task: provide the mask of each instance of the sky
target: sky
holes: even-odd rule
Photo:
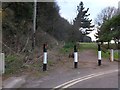
[[[58,5],[60,8],[60,15],[66,19],[71,23],[76,16],[77,14],[77,7],[81,1],[83,1],[85,9],[89,8],[88,13],[89,14],[90,12],[90,14],[89,18],[93,20],[93,25],[94,23],[94,21],[97,16],[101,11],[102,10],[106,7],[110,6],[114,6],[114,7],[118,8],[118,3],[120,0],[56,0]],[[93,31],[89,36],[93,37],[92,38],[92,40],[95,40],[94,33],[97,31]]]

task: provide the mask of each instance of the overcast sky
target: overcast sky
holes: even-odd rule
[[[82,0],[84,4],[85,9],[89,8],[89,9],[88,13],[92,14],[90,16],[90,18],[94,20],[97,16],[97,14],[99,14],[103,8],[104,10],[105,7],[112,6],[113,6],[117,8],[118,6],[118,1],[120,1],[120,0]],[[60,12],[61,16],[65,18],[69,21],[73,20],[77,14],[76,11],[77,13],[77,4],[78,6],[81,0],[56,0],[60,8]]]
[[[70,22],[72,22],[75,17],[76,17],[77,13],[77,7],[81,1],[83,1],[85,9],[89,8],[88,14],[89,12],[90,14],[89,18],[93,20],[93,24],[94,22],[94,20],[101,11],[103,9],[106,7],[110,6],[114,6],[114,7],[118,8],[118,3],[120,0],[56,0],[60,8],[60,15],[66,19]],[[91,34],[92,36],[93,41],[95,38],[94,39],[93,34],[96,32],[94,32]]]

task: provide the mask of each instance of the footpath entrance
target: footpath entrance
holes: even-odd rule
[[[83,77],[87,75],[89,75],[95,73],[103,72],[112,70],[116,70],[118,66],[117,62],[113,62],[111,63],[108,59],[104,59],[103,57],[102,61],[102,65],[100,66],[98,66],[97,62],[98,62],[97,58],[98,59],[96,51],[92,49],[88,49],[86,50],[82,50],[78,52],[78,67],[76,68],[74,68],[74,59],[72,58],[65,60],[65,59],[57,64],[55,68],[53,70],[49,71],[49,70],[46,72],[43,72],[43,74],[47,74],[46,73],[48,74],[46,75],[45,76],[40,78],[41,77],[31,77],[31,78],[29,77],[23,87],[26,88],[26,87],[29,88],[27,87],[31,88],[29,87],[36,88],[53,88],[66,82],[72,80],[76,78]],[[118,78],[116,75],[116,84],[114,85],[117,85],[117,78]],[[95,87],[90,87],[93,88]],[[97,85],[99,86],[101,85]],[[80,86],[79,88],[81,88]],[[99,88],[101,87],[97,87]],[[107,86],[106,88],[108,88]]]
[[[98,62],[97,45],[95,44],[90,44],[86,45],[84,44],[80,44],[80,49],[76,50],[78,51],[78,57],[77,68],[74,67],[75,63],[74,62],[75,59],[74,58],[70,58],[69,59],[68,54],[64,54],[66,55],[59,57],[63,59],[61,59],[54,64],[53,64],[49,62],[50,58],[49,55],[51,54],[48,49],[48,66],[45,72],[39,69],[37,76],[35,72],[32,76],[31,73],[26,76],[24,80],[26,81],[24,82],[26,83],[22,84],[21,88],[52,88],[63,83],[73,79],[76,78],[82,77],[90,74],[102,72],[110,70],[116,70],[118,66],[117,62],[112,62],[112,63],[107,59],[102,58],[102,65],[100,66],[98,66]],[[5,81],[9,83],[11,82]],[[46,58],[42,58],[45,59],[46,61]],[[53,57],[52,59],[54,59]]]

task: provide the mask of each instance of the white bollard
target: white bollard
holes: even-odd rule
[[[74,52],[74,62],[78,62],[78,52]]]
[[[44,52],[44,55],[43,64],[47,64],[47,52]]]
[[[110,60],[113,61],[114,61],[114,56],[113,49],[111,49],[110,52]]]
[[[5,57],[4,53],[1,53],[0,56],[0,70],[1,74],[4,74],[5,72]]]
[[[98,66],[101,66],[101,48],[99,43],[98,46]]]
[[[101,51],[98,51],[98,60],[101,60]]]
[[[43,59],[43,71],[46,71],[47,69],[47,44],[44,44],[43,47],[44,56]]]
[[[78,66],[78,54],[77,49],[75,44],[74,47],[74,68],[77,68]]]
[[[2,53],[2,70],[3,68],[2,72],[4,75],[5,71],[5,55],[6,54]]]
[[[78,67],[77,63],[78,65],[78,52],[74,52],[74,68],[77,68]]]

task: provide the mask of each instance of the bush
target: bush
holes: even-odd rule
[[[23,61],[22,57],[15,55],[8,55],[7,57],[6,55],[5,62],[5,74],[12,74],[19,71],[22,65],[23,65]]]
[[[117,48],[116,44],[109,44],[109,48],[112,49],[110,48],[114,49],[118,49]],[[108,44],[103,44],[102,47],[108,49]]]
[[[74,46],[74,44],[72,43],[68,43],[64,45],[63,48],[68,48],[66,49],[70,48],[73,48]]]
[[[74,43],[66,43],[60,51],[60,52],[66,54],[64,53],[69,53],[73,50],[74,46]]]
[[[102,58],[109,58],[110,56],[110,55],[109,51],[103,52],[105,51],[101,51],[101,54]]]
[[[109,58],[110,56],[110,51],[108,50],[105,52],[102,51],[101,54],[102,52],[102,57],[105,58]],[[118,59],[118,52],[114,52],[114,59]]]
[[[115,52],[114,55],[114,59],[117,59],[118,61],[118,52]]]

